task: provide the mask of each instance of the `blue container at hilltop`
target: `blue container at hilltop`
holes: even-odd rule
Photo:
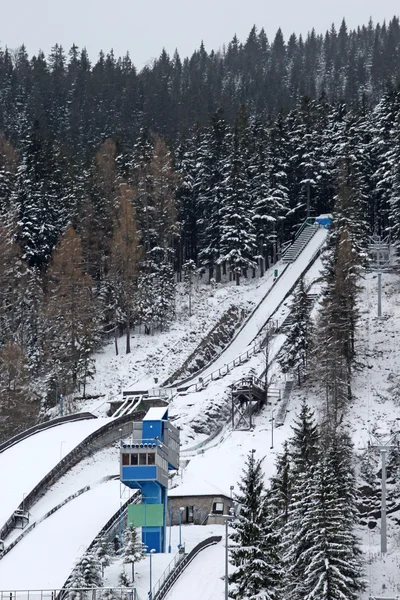
[[[315,218],[315,223],[317,223],[321,226],[327,229],[328,228],[330,227],[332,219],[332,215],[330,214],[322,214]]]

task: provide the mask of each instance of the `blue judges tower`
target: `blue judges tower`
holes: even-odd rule
[[[131,504],[128,508],[128,524],[137,527],[142,527],[142,542],[146,545],[148,553],[153,549],[157,552],[166,552],[166,524],[168,489],[168,471],[179,469],[179,432],[168,420],[168,406],[150,408],[141,422],[133,423],[132,438],[130,442],[121,442],[120,475],[121,482],[133,489],[141,489],[142,497],[142,504]]]

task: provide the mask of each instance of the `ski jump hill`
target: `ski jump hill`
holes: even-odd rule
[[[0,446],[0,488],[3,492],[0,507],[0,590],[57,589],[62,587],[76,562],[108,520],[115,518],[121,506],[118,451],[113,444],[130,433],[139,399],[150,390],[144,385],[126,391],[123,407],[111,418],[97,418],[87,413],[56,419],[30,429]],[[294,242],[274,268],[278,270],[278,276],[266,278],[263,297],[231,342],[215,360],[193,376],[173,383],[168,389],[172,406],[176,395],[193,393],[208,383],[229,373],[245,358],[261,350],[260,338],[281,305],[292,293],[300,278],[306,274],[315,262],[326,240],[327,229],[309,224],[300,230]]]

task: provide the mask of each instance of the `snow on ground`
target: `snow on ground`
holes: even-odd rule
[[[68,503],[48,518],[43,521],[16,545],[14,549],[0,560],[0,584],[2,589],[51,589],[60,588],[70,574],[76,560],[80,558],[99,531],[118,509],[120,505],[120,481],[112,480],[97,486]]]
[[[0,505],[0,526],[2,526],[22,501],[24,496],[28,494],[50,470],[78,444],[91,433],[105,424],[109,419],[92,419],[62,424],[55,427],[44,430],[33,435],[6,450],[0,454],[0,489],[2,493]]]
[[[223,597],[225,586],[223,577],[224,573],[225,548],[222,542],[218,544],[210,547],[202,551],[186,569],[166,597],[166,600],[188,600],[188,589],[191,589],[190,600],[219,600]]]
[[[359,370],[354,373],[354,399],[346,418],[357,452],[363,452],[369,438],[369,431],[400,429],[400,305],[396,302],[400,289],[399,274],[389,273],[383,275],[383,319],[376,318],[376,275],[366,273],[359,304],[361,316],[356,343]],[[112,396],[133,382],[139,382],[156,372],[161,381],[178,367],[233,301],[243,306],[257,303],[265,294],[269,272],[264,280],[251,280],[244,285],[205,286],[207,298],[202,306],[198,290],[194,309],[198,311],[191,319],[182,312],[177,328],[156,336],[135,336],[132,354],[113,356],[113,344],[97,357],[98,372],[90,392],[102,391]],[[251,431],[229,431],[229,426],[197,455],[184,454],[191,459],[172,481],[176,491],[191,493],[214,486],[228,494],[231,485],[237,486],[246,457],[251,449],[255,449],[259,457],[263,457],[266,483],[274,472],[276,455],[291,432],[290,425],[304,398],[319,412],[323,410],[324,390],[311,379],[308,384],[294,389],[288,408],[287,419],[282,427],[271,429],[271,416],[274,405],[270,404],[256,417]],[[64,575],[63,564],[68,575],[72,564],[119,505],[119,483],[111,482],[101,484],[65,506],[28,535],[15,555],[20,544],[0,562],[1,587],[6,588],[3,572],[18,574],[18,565],[28,566],[37,546],[61,548],[47,559],[54,574],[51,585],[59,585]],[[265,365],[265,357],[260,353],[218,381],[211,382],[205,390],[175,397],[170,407],[170,414],[180,429],[184,449],[204,439],[207,434],[194,432],[192,425],[213,403],[217,408],[229,402],[229,386],[251,370],[261,373]],[[379,524],[374,530],[360,527],[360,538],[367,560],[367,589],[361,600],[366,600],[371,595],[399,595],[400,538],[393,520],[388,516],[388,553],[383,559],[380,554]],[[197,599],[195,595],[199,589],[202,600],[219,600],[223,593],[224,547],[223,542],[198,556],[169,594],[168,600]],[[79,465],[54,487],[32,511],[34,517],[39,516],[63,498],[90,482],[95,483],[114,470],[114,450],[106,450],[90,471],[89,462]],[[224,535],[224,526],[192,526],[182,526],[182,534],[187,550],[210,535]],[[142,599],[147,597],[149,582],[149,556],[135,568],[139,594]],[[154,586],[174,554],[153,555],[153,582]],[[107,570],[105,585],[116,585],[122,566],[118,560]],[[43,586],[45,578],[33,571],[39,568],[35,563],[24,581],[29,587]],[[310,282],[318,276],[321,263],[317,260],[306,276]],[[285,319],[290,303],[288,298],[274,318]],[[285,338],[277,335],[269,352],[276,354]],[[172,544],[175,551],[178,543],[179,527],[172,527]],[[274,385],[283,385],[284,381],[277,371]],[[37,455],[40,449],[34,448],[23,455]],[[63,540],[67,542],[54,546],[54,539]],[[23,467],[23,456],[15,460]],[[3,477],[3,466],[0,461],[0,477]],[[56,442],[60,451],[60,436]],[[14,465],[9,473],[17,472]],[[24,587],[19,579],[17,587]]]
[[[262,278],[248,279],[242,278],[240,286],[236,286],[235,282],[211,285],[198,284],[194,291],[192,306],[193,314],[189,318],[187,296],[180,292],[176,305],[177,319],[168,330],[154,335],[145,335],[137,331],[131,340],[131,354],[125,355],[124,338],[119,338],[119,356],[115,355],[114,342],[110,342],[102,351],[95,355],[97,373],[93,381],[87,385],[87,395],[102,395],[101,399],[83,401],[79,403],[80,410],[93,411],[97,414],[107,414],[109,400],[120,398],[124,389],[149,389],[155,387],[155,376],[161,384],[176,371],[212,329],[229,307],[234,304],[249,310],[257,306],[274,284],[274,268],[283,274],[275,283],[273,291],[266,302],[252,315],[250,321],[234,341],[208,370],[213,370],[219,366],[223,366],[243,352],[256,336],[259,330],[292,285],[311,257],[326,238],[327,233],[326,229],[319,229],[295,263],[287,266],[280,262],[266,272]]]
[[[174,371],[178,369],[196,348],[201,341],[213,328],[225,312],[234,304],[248,311],[263,297],[266,281],[272,283],[273,271],[269,270],[263,278],[243,280],[241,286],[236,286],[234,282],[223,284],[208,285],[200,283],[193,288],[192,315],[188,315],[188,298],[182,291],[182,285],[178,285],[178,296],[176,304],[177,317],[168,330],[149,336],[136,330],[131,339],[131,354],[125,355],[125,337],[119,338],[119,356],[115,355],[114,342],[110,342],[94,357],[96,362],[96,374],[94,380],[88,384],[87,395],[103,395],[102,399],[84,401],[80,404],[81,410],[97,410],[99,414],[106,414],[109,399],[121,396],[123,390],[132,386],[137,387],[139,382],[145,386],[154,387],[154,377],[158,377],[159,383],[167,379]]]
[[[225,548],[225,527],[221,525],[209,525],[203,526],[187,525],[181,527],[181,540],[186,552],[190,552],[197,544],[212,536],[221,536],[222,540],[217,545],[202,551],[195,559],[182,578],[186,578],[186,584],[192,579],[186,577],[186,573],[195,573],[199,567],[202,579],[200,584],[194,587],[189,582],[189,595],[185,584],[182,590],[186,589],[186,594],[176,596],[185,600],[220,600],[223,594],[223,585],[222,578],[224,574],[225,564],[224,556]],[[156,588],[157,583],[170,563],[175,560],[179,542],[179,526],[167,528],[167,545],[171,531],[171,553],[157,554],[152,555],[152,589]],[[135,586],[141,600],[147,599],[150,586],[150,557],[146,554],[145,559],[135,564]],[[110,587],[117,586],[119,573],[124,569],[129,579],[131,576],[131,565],[123,565],[121,558],[116,558],[105,571],[104,585]],[[177,582],[168,595],[168,600],[174,600],[179,586]],[[203,590],[205,594],[206,587],[209,594],[214,590],[214,595],[206,595],[200,596],[193,595]]]

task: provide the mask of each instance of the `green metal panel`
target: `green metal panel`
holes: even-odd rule
[[[163,504],[132,504],[128,506],[128,525],[138,527],[163,527],[163,514],[164,508]]]

